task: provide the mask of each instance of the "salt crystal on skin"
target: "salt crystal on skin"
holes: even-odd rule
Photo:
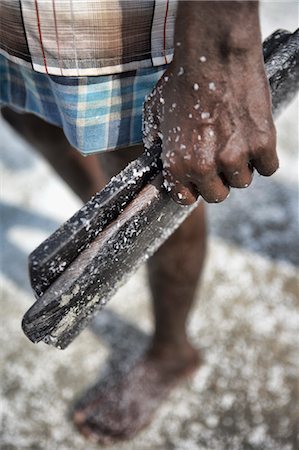
[[[165,104],[165,101],[163,97],[160,97],[160,102],[161,104]]]
[[[170,106],[174,109],[176,108],[176,103],[174,103]]]
[[[199,58],[201,62],[206,62],[207,58],[204,56],[202,56]]]
[[[181,42],[177,42],[176,45],[176,46],[180,47],[181,46]]]
[[[204,119],[208,119],[210,117],[210,113],[208,112],[202,112],[201,114],[201,118]]]
[[[164,179],[163,184],[164,188],[169,192],[171,191],[171,188],[169,184],[166,179]]]
[[[193,88],[196,92],[197,91],[199,90],[199,86],[198,83],[194,83]]]
[[[214,82],[210,82],[209,85],[209,90],[215,91],[216,90],[216,86]]]
[[[188,116],[190,118],[192,118],[193,117],[191,113],[189,113]]]
[[[201,107],[199,106],[201,105],[197,104],[195,106],[194,104],[194,109],[197,110]]]
[[[184,73],[184,69],[181,65],[180,69],[179,67],[178,76],[182,76]]]

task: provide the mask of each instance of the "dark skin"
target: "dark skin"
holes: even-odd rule
[[[145,115],[158,126],[149,130],[147,140],[155,139],[155,135],[158,131],[162,132],[164,172],[171,194],[176,201],[183,204],[193,203],[199,194],[208,202],[221,202],[227,197],[230,187],[241,188],[248,187],[252,180],[253,167],[263,176],[270,176],[278,169],[278,160],[276,152],[276,134],[271,112],[270,95],[263,64],[257,2],[180,2],[175,37],[176,44],[174,60],[145,105]]]
[[[227,197],[230,187],[243,188],[250,184],[254,168],[262,175],[269,176],[278,168],[278,162],[275,147],[275,131],[272,119],[270,97],[262,59],[257,2],[186,2],[179,3],[175,32],[176,43],[174,60],[145,105],[145,117],[150,125],[145,134],[146,146],[159,135],[162,139],[164,174],[171,194],[178,203],[192,203],[200,194],[207,202],[221,202]],[[107,390],[102,380],[83,397],[74,410],[73,419],[80,431],[89,438],[104,444],[130,438],[150,422],[156,409],[175,384],[195,371],[199,361],[198,353],[187,338],[186,322],[194,300],[194,296],[204,262],[206,239],[204,208],[203,202],[148,262],[155,328],[151,346],[126,376],[113,373],[114,385]],[[53,127],[35,118],[10,113],[6,113],[7,120],[23,134],[26,123],[26,136],[84,201],[105,184],[106,180],[119,171],[143,150],[141,146],[85,158],[72,158],[70,148],[61,131],[55,149],[49,144],[53,138]],[[42,127],[43,133],[36,135],[36,127]],[[78,164],[85,178],[78,177]]]

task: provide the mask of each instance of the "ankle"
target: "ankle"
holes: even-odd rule
[[[149,349],[147,353],[148,353],[149,357],[165,361],[173,360],[176,361],[186,361],[193,360],[197,352],[194,348],[190,343],[186,337],[183,339],[168,339],[166,340],[160,339],[155,336]]]

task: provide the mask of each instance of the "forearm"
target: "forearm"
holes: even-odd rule
[[[258,2],[246,1],[234,1],[230,2],[224,1],[179,1],[175,30],[175,49],[174,64],[184,66],[185,70],[192,73],[200,63],[205,61],[206,58],[213,59],[214,63],[226,65],[231,62],[237,59],[245,59],[253,52],[259,51],[261,42],[258,11]]]
[[[265,104],[271,105],[270,97],[264,69],[259,20],[258,1],[180,1],[177,14],[175,36],[175,53],[173,63],[174,73],[185,73],[177,82],[186,86],[186,95],[195,98],[194,92],[188,90],[188,86],[198,86],[201,92],[200,99],[201,106],[203,111],[208,111],[211,119],[217,117],[220,102],[225,104],[228,94],[232,100],[236,98],[241,115],[242,104],[247,103],[249,116],[253,109],[265,110]],[[255,101],[253,106],[249,97],[253,89],[260,90],[259,102]],[[247,90],[244,90],[244,81],[248,76]],[[258,84],[253,76],[254,73],[259,76]],[[203,94],[205,90],[209,91],[209,96]],[[217,87],[217,93],[213,92]]]

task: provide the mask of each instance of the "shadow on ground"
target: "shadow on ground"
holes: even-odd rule
[[[4,277],[11,280],[19,287],[27,292],[31,292],[27,267],[28,254],[21,248],[17,244],[10,236],[10,232],[14,229],[23,227],[37,232],[42,232],[48,235],[54,231],[60,224],[48,216],[31,211],[25,208],[0,201],[1,230],[1,251],[3,264],[1,264],[1,270]]]
[[[252,186],[245,190],[232,190],[230,198],[221,205],[208,205],[210,232],[226,241],[254,253],[260,254],[268,259],[276,261],[284,261],[299,266],[299,254],[295,245],[299,240],[298,203],[298,187],[282,183],[272,179],[256,176]]]

